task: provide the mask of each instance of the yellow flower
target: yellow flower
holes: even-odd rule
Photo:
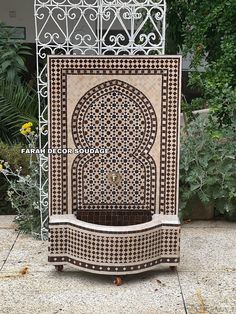
[[[28,122],[24,124],[23,124],[21,129],[20,130],[20,131],[22,135],[26,135],[30,133],[31,133],[31,128],[33,125],[33,123],[32,122]]]
[[[33,126],[32,122],[28,122],[26,123],[21,127],[25,129],[29,127]]]
[[[3,169],[3,165],[1,163],[0,165],[0,171],[4,170]]]
[[[26,135],[27,133],[25,129],[21,129],[20,131],[22,135]]]

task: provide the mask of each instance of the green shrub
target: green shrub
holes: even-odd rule
[[[36,126],[38,122],[37,114],[38,116],[38,111],[37,92],[29,88],[25,85],[9,83],[0,80],[0,139],[6,143],[11,144],[17,141],[21,141],[24,139],[20,134],[20,129],[22,124],[26,121],[32,121]]]
[[[30,159],[28,155],[24,155],[20,153],[22,146],[23,148],[22,144],[15,144],[10,146],[0,141],[0,160],[6,160],[10,163],[13,170],[14,171],[15,171],[20,168],[22,168],[22,174],[26,175],[27,174],[29,173],[29,165]],[[7,191],[9,187],[9,183],[7,181],[5,177],[1,172],[0,175],[0,215],[3,214],[15,214],[16,212],[14,208],[13,209],[7,195]]]
[[[39,237],[41,233],[41,220],[39,208],[39,202],[40,198],[39,193],[39,163],[36,161],[32,161],[29,168],[31,174],[27,175],[22,175],[20,171],[18,172],[13,172],[9,166],[5,169],[9,172],[5,175],[9,178],[8,196],[11,203],[12,207],[16,209],[17,214],[15,220],[17,224],[19,229],[25,233],[29,233],[34,236]]]
[[[181,141],[180,178],[180,210],[181,217],[186,216],[188,209],[188,204],[194,197],[198,197],[204,205],[213,204],[218,212],[225,215],[231,219],[234,219],[236,215],[236,139],[236,128],[233,126],[217,131],[212,130],[212,125],[207,118],[199,116],[189,124],[187,130],[183,130]]]
[[[44,213],[42,217],[39,208],[40,197],[39,194],[40,190],[39,181],[39,161],[38,156],[22,155],[26,160],[22,161],[21,159],[15,160],[15,164],[13,161],[13,165],[17,165],[17,167],[15,167],[10,164],[12,160],[12,155],[6,151],[5,152],[5,160],[1,160],[0,168],[1,175],[4,177],[8,184],[8,188],[7,195],[13,209],[15,209],[17,214],[15,220],[18,225],[19,229],[26,233],[30,233],[36,237],[42,236],[41,231],[41,218],[47,221],[47,213]],[[36,148],[38,136],[30,127],[26,133],[24,132],[29,148]],[[25,169],[18,167],[18,162],[25,167]],[[16,145],[17,151],[20,145]],[[5,148],[4,143],[3,146]]]
[[[8,215],[15,214],[16,212],[14,208],[13,209],[9,200],[8,201],[7,193],[8,187],[8,183],[3,175],[0,172],[0,215]]]
[[[23,144],[18,143],[11,145],[7,145],[7,144],[0,141],[0,159],[3,160],[7,160],[11,167],[14,171],[17,169],[22,168],[22,174],[26,175],[27,174],[29,173],[29,170],[30,156],[25,154],[21,154],[21,149],[24,147]]]
[[[13,29],[9,28],[6,28],[6,25],[0,21],[0,79],[8,82],[9,83],[20,83],[22,74],[28,71],[25,65],[25,56],[31,55],[31,48],[17,41],[11,39],[12,35]]]
[[[211,108],[211,112],[213,116],[217,117],[220,127],[232,123],[229,108],[232,104],[235,106],[236,100],[235,90],[236,78],[236,34],[235,30],[236,12],[236,0],[204,0],[194,0],[190,1],[182,0],[167,0],[167,19],[166,50],[167,54],[174,54],[180,51],[185,55],[191,56],[191,65],[190,86],[198,89],[202,94],[202,98],[192,101],[187,111],[195,106],[197,102],[205,103],[207,108]],[[150,23],[149,32],[154,27]]]
[[[31,54],[28,46],[17,41],[11,39],[12,29],[8,28],[4,24],[0,22],[0,139],[8,144],[12,144],[23,139],[19,135],[19,130],[23,122],[28,120],[37,124],[38,118],[38,103],[37,92],[25,83],[23,82],[22,75],[28,71],[25,62],[25,57]]]

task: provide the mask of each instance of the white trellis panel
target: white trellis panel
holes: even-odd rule
[[[35,14],[36,39],[37,59],[37,76],[39,103],[40,148],[47,149],[47,55],[57,54],[78,55],[84,54],[89,55],[104,55],[108,54],[119,55],[124,54],[128,55],[143,54],[164,54],[165,40],[165,18],[166,6],[164,0],[35,0],[34,10]],[[40,164],[40,188],[41,238],[45,238],[47,234],[48,206],[47,179],[47,156],[41,153]]]

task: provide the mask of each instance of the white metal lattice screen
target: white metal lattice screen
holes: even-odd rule
[[[166,6],[164,0],[35,0],[35,5],[34,9],[35,15],[37,59],[37,77],[39,100],[39,125],[40,129],[39,144],[41,149],[46,149],[48,144],[47,135],[47,55],[57,54],[78,55],[84,54],[89,55],[135,55],[164,54],[165,38],[165,18]],[[41,153],[40,160],[40,202],[41,224],[41,238],[45,238],[47,234],[48,208],[47,175],[47,156]]]

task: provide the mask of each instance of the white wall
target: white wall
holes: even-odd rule
[[[0,0],[0,20],[10,26],[26,27],[26,41],[29,42],[35,42],[35,35],[34,18],[34,14],[33,10],[34,6],[34,0]]]

